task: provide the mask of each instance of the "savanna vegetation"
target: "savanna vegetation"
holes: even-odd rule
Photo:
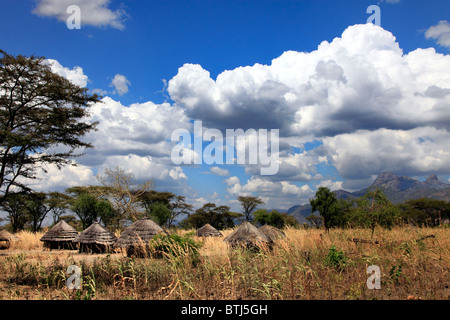
[[[6,215],[3,227],[18,237],[7,249],[0,252],[0,299],[345,299],[449,299],[450,230],[443,222],[449,218],[450,207],[448,202],[428,199],[411,200],[399,205],[391,203],[381,190],[370,190],[362,197],[348,201],[340,200],[327,188],[320,188],[310,202],[315,214],[307,218],[309,224],[301,225],[290,215],[261,208],[263,201],[259,197],[239,196],[240,212],[234,212],[227,206],[208,203],[195,210],[185,197],[168,192],[156,191],[152,181],[141,179],[122,167],[108,168],[96,176],[99,184],[88,186],[74,186],[62,192],[36,192],[27,182],[35,180],[37,170],[44,169],[46,164],[69,165],[80,149],[94,147],[82,138],[97,125],[86,121],[90,104],[100,102],[99,97],[53,73],[44,58],[15,56],[0,52],[0,208]],[[46,251],[39,240],[47,230],[43,221],[50,221],[50,226],[63,219],[80,231],[95,222],[100,223],[118,236],[131,223],[143,217],[149,217],[170,231],[170,236],[156,236],[149,245],[150,254],[143,258],[128,257],[122,252],[95,255],[81,254],[76,251]],[[227,236],[243,220],[283,228],[287,238],[278,239],[271,247],[263,247],[255,251],[228,248],[222,238],[197,238],[194,230],[208,223]],[[80,266],[82,273],[82,284],[79,289],[69,290],[66,283],[70,276],[67,272],[69,265]],[[369,289],[367,285],[367,266],[377,265],[381,271],[381,289]]]

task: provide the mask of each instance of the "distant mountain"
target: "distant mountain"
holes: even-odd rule
[[[382,189],[389,200],[394,203],[401,203],[411,199],[417,199],[422,197],[439,200],[450,201],[450,185],[439,181],[435,174],[430,175],[426,180],[422,182],[406,176],[399,176],[391,172],[382,172],[375,180],[370,187],[359,190],[360,191],[351,192],[344,190],[337,190],[333,191],[338,199],[347,199],[357,198],[365,194],[368,189],[378,187],[376,188]],[[287,213],[292,215],[301,223],[306,222],[306,217],[311,214],[311,208],[310,204],[306,204],[302,205],[297,205],[292,207],[287,210]]]

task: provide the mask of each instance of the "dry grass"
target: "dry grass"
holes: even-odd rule
[[[21,239],[8,249],[0,252],[0,290],[2,299],[44,299],[50,297],[64,299],[212,299],[216,300],[231,299],[409,299],[413,298],[446,300],[450,298],[450,228],[429,228],[397,227],[390,231],[378,227],[372,239],[370,230],[361,229],[345,230],[333,230],[327,233],[319,229],[285,229],[286,238],[278,240],[272,248],[264,248],[257,253],[239,249],[230,250],[222,240],[233,230],[222,230],[224,237],[193,238],[203,242],[199,257],[194,259],[188,254],[175,257],[138,259],[127,258],[123,253],[108,255],[87,255],[72,251],[44,251],[39,238],[43,235],[23,232],[16,235]],[[80,265],[83,271],[83,288],[75,292],[67,289],[64,283],[68,276],[64,273],[70,264]],[[369,265],[378,265],[381,270],[381,290],[369,290],[366,284],[368,276],[366,270]],[[373,243],[354,243],[353,238],[372,240]],[[182,236],[188,231],[178,231]],[[419,240],[430,235],[435,236]]]

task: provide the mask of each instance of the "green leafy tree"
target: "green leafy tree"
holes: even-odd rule
[[[296,220],[292,216],[293,220],[289,219],[292,217],[287,214],[281,213],[275,210],[272,210],[269,214],[266,209],[259,209],[254,212],[253,217],[254,215],[254,221],[260,224],[261,225],[267,224],[278,228],[283,228],[287,225],[294,225],[296,224]]]
[[[315,195],[315,199],[310,199],[310,203],[312,207],[312,212],[319,211],[319,212],[323,219],[324,225],[327,232],[330,228],[336,226],[336,217],[339,213],[339,209],[338,202],[334,193],[331,192],[329,188],[325,187],[319,187]]]
[[[90,226],[93,222],[100,221],[106,226],[110,225],[115,216],[114,213],[114,208],[108,200],[102,199],[98,200],[95,196],[86,193],[80,195],[74,202],[72,206],[72,211],[75,213],[82,223],[84,229]]]
[[[389,201],[382,190],[376,189],[374,190],[370,190],[363,196],[355,201],[355,206],[351,209],[351,213],[349,219],[349,223],[354,226],[358,226],[370,228],[372,232],[372,236],[377,225],[390,229],[399,219],[399,209]]]
[[[49,192],[47,198],[47,202],[50,208],[50,212],[52,215],[53,220],[53,224],[56,224],[60,219],[60,217],[64,215],[69,210],[71,201],[73,201],[73,198],[66,194],[59,192]]]
[[[97,124],[86,121],[90,105],[99,101],[99,96],[88,94],[88,89],[80,87],[51,71],[50,65],[41,57],[12,56],[0,50],[0,198],[1,203],[12,189],[25,191],[31,191],[25,184],[28,179],[35,179],[37,170],[47,164],[55,164],[60,168],[64,165],[72,163],[71,158],[78,155],[74,151],[93,146],[81,138],[87,133],[94,129]]]
[[[234,227],[235,223],[235,220],[243,216],[242,214],[231,212],[228,206],[217,206],[213,203],[207,203],[190,215],[188,217],[182,225],[183,225],[195,228],[199,228],[208,223],[217,229],[221,229]]]
[[[28,220],[28,214],[24,202],[24,195],[20,193],[9,193],[5,198],[3,202],[1,202],[1,207],[7,214],[7,219],[10,223],[13,233],[23,230]]]
[[[147,216],[148,216],[153,219],[156,223],[162,226],[167,224],[168,221],[171,214],[171,211],[166,204],[159,202],[153,202],[147,209]]]
[[[24,200],[23,198],[25,208],[29,217],[29,221],[31,222],[32,230],[33,232],[37,232],[41,227],[42,223],[47,215],[53,208],[54,202],[48,202],[47,194],[42,192],[35,192],[28,194],[24,195]]]
[[[238,199],[242,208],[244,216],[246,221],[251,221],[253,212],[257,209],[258,206],[264,204],[263,200],[257,197],[251,196],[239,196]]]
[[[170,228],[174,224],[177,219],[184,215],[189,215],[192,211],[192,205],[186,203],[184,196],[178,196],[172,193],[168,192],[160,192],[155,190],[151,190],[145,192],[139,196],[139,200],[142,204],[146,211],[148,212],[151,205],[155,203],[162,203],[170,210],[170,214],[168,218],[164,223]]]
[[[444,219],[450,217],[450,203],[442,200],[438,200],[425,198],[419,198],[406,201],[405,203],[400,205],[400,207],[402,218],[408,222],[413,223],[420,226],[430,226],[432,227],[439,226]]]

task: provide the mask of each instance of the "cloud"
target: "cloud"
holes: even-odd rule
[[[113,11],[109,8],[110,0],[40,0],[37,4],[33,11],[34,14],[45,17],[53,17],[60,21],[66,22],[69,17],[70,17],[71,13],[67,13],[67,8],[72,5],[76,5],[80,8],[81,14],[81,25],[89,25],[97,27],[110,27],[122,30],[125,28],[123,21],[126,15],[124,10],[120,9]]]
[[[244,184],[237,183],[227,186],[230,194],[255,192],[252,186],[271,186],[273,191],[281,188],[281,182],[321,180],[330,186],[358,188],[384,170],[405,174],[416,175],[433,173],[450,174],[448,154],[448,134],[450,127],[450,55],[438,54],[434,48],[417,49],[405,54],[392,33],[372,24],[350,26],[332,42],[324,41],[314,51],[308,52],[287,51],[267,65],[257,64],[224,71],[213,80],[208,71],[198,64],[186,64],[180,67],[177,74],[168,82],[168,92],[177,107],[182,108],[187,116],[204,122],[204,126],[221,129],[280,129],[280,141],[289,147],[280,146],[278,174]],[[319,165],[334,165],[338,173],[346,181],[334,181],[316,172]],[[313,151],[290,152],[290,145],[302,149],[305,143],[319,140],[324,144]],[[245,165],[245,174],[259,176],[259,166]],[[447,23],[439,23],[441,32],[430,33],[436,35],[446,30]]]
[[[397,130],[381,129],[374,131],[363,130],[352,134],[346,134],[325,138],[322,145],[315,152],[321,152],[329,157],[331,164],[335,166],[341,176],[345,179],[359,179],[370,178],[384,171],[390,171],[411,176],[435,173],[440,174],[450,174],[450,152],[447,148],[450,144],[450,134],[447,130],[430,127],[422,127],[409,130]]]
[[[110,86],[115,88],[114,93],[116,93],[120,95],[122,95],[128,92],[129,91],[128,86],[131,84],[125,76],[120,74],[116,74],[113,79],[110,85]]]
[[[214,166],[210,168],[210,172],[217,175],[222,176],[229,176],[229,170],[217,167],[218,166]]]
[[[265,202],[264,207],[269,208],[273,208],[286,209],[300,202],[305,202],[310,198],[314,196],[314,194],[310,187],[306,184],[300,187],[287,181],[272,181],[264,177],[253,176],[247,180],[246,184],[242,185],[238,177],[233,176],[225,180],[227,187],[227,193],[235,197],[242,196],[258,196]]]
[[[90,121],[98,121],[97,131],[91,132],[86,135],[85,139],[93,144],[96,148],[86,150],[86,155],[79,161],[94,166],[103,163],[107,157],[114,155],[122,155],[135,154],[139,156],[164,157],[169,159],[172,149],[175,144],[169,140],[173,131],[177,129],[190,129],[191,125],[183,110],[179,108],[172,106],[168,103],[156,104],[150,101],[142,103],[135,103],[128,106],[124,106],[119,102],[109,97],[104,97],[100,102],[95,104],[90,107]]]
[[[331,42],[324,41],[312,52],[287,51],[267,65],[256,64],[225,71],[219,74],[215,80],[211,78],[210,73],[197,64],[186,64],[179,68],[178,73],[168,82],[168,91],[177,106],[182,107],[189,117],[203,121],[206,126],[223,130],[229,128],[256,129],[263,128],[268,129],[279,128],[281,137],[305,137],[316,139],[364,130],[377,130],[381,128],[396,130],[406,130],[426,125],[441,126],[450,119],[450,109],[441,107],[450,101],[450,96],[440,97],[424,96],[428,89],[433,86],[446,90],[450,88],[450,56],[437,53],[434,49],[420,49],[404,54],[392,33],[372,24],[350,26]]]
[[[52,164],[44,165],[43,168],[48,172],[44,172],[41,168],[36,171],[37,180],[21,179],[21,180],[25,181],[28,186],[34,190],[46,192],[51,191],[62,191],[71,186],[79,186],[95,184],[98,183],[91,168],[78,164],[73,160],[71,165],[67,165],[60,169],[58,169],[56,165]]]
[[[323,180],[316,186],[317,188],[322,187],[326,187],[330,189],[332,191],[343,189],[343,181],[342,181]]]
[[[45,61],[49,64],[52,71],[53,72],[63,77],[72,82],[72,83],[81,87],[86,87],[88,80],[88,76],[84,75],[83,70],[81,67],[77,66],[72,69],[66,68],[68,67],[63,67],[57,60],[51,59],[46,59]]]
[[[430,27],[425,33],[425,37],[428,39],[435,39],[438,44],[447,48],[450,48],[450,23],[446,20],[442,20],[436,25]]]

